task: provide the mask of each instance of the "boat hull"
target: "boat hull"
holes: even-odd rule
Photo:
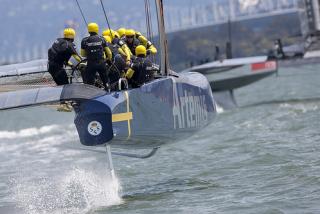
[[[157,79],[138,88],[117,92],[113,92],[79,104],[75,109],[76,113],[75,123],[79,134],[81,143],[88,146],[94,146],[108,144],[115,146],[128,148],[132,147],[137,148],[151,148],[189,136],[209,124],[213,119],[216,112],[216,104],[213,98],[211,88],[207,80],[202,74],[190,72],[190,73],[179,74],[179,77],[168,77]]]

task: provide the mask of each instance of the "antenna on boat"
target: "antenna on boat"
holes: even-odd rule
[[[156,4],[157,14],[158,27],[160,43],[161,55],[161,65],[160,63],[161,74],[166,76],[170,75],[169,62],[168,56],[168,52],[167,41],[165,31],[164,17],[163,6],[163,0],[155,0]]]
[[[79,9],[83,19],[87,27],[88,24],[82,10],[78,1],[79,0],[76,0],[77,5]]]
[[[110,32],[110,35],[113,35],[111,29],[108,17],[107,16],[104,5],[102,1],[103,0],[100,0],[101,5],[104,13],[105,18],[107,22],[108,27]]]

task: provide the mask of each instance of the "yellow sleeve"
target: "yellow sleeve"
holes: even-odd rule
[[[124,44],[121,48],[125,54],[126,57],[126,61],[130,61],[131,60],[131,56],[133,56],[133,55],[130,50],[126,44]]]
[[[81,60],[81,57],[78,55],[77,54],[73,54],[72,57],[78,62],[82,61]]]
[[[106,56],[108,60],[112,61],[112,53],[109,47],[105,47],[104,51],[105,51]]]
[[[86,57],[87,55],[86,51],[83,49],[81,49],[80,53],[82,57]]]
[[[77,62],[81,62],[81,60],[82,60],[80,56],[76,54],[73,54],[72,56]],[[73,66],[73,63],[70,61],[69,60],[67,64],[70,66]]]
[[[138,37],[138,39],[142,45],[146,47],[148,42],[148,39],[145,37],[141,35]]]
[[[125,52],[119,47],[118,50],[121,55],[126,57],[127,56]]]
[[[141,36],[138,37],[138,38],[142,45],[146,47],[147,50],[150,50],[151,54],[156,54],[157,52],[157,50],[153,44],[149,41],[148,40],[147,38],[141,35]]]
[[[136,32],[136,38],[140,37],[141,36],[142,36],[141,32],[137,31]]]
[[[125,76],[127,79],[131,79],[135,71],[133,69],[129,68],[126,73]]]
[[[148,47],[147,50],[150,50],[151,54],[155,55],[157,52],[157,50],[154,45],[152,45]]]

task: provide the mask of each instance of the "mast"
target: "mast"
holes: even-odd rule
[[[161,59],[160,70],[162,75],[167,75],[167,77],[170,73],[169,66],[168,52],[167,41],[165,30],[164,18],[163,7],[163,0],[155,0],[156,4],[157,14],[158,28],[160,41]]]
[[[226,55],[227,59],[231,59],[233,58],[232,53],[232,28],[231,24],[232,25],[230,18],[230,17],[229,15],[228,24],[228,40],[226,44]]]
[[[315,34],[320,31],[320,2],[317,0],[305,0],[305,5],[307,17],[309,28],[309,30],[308,34]]]
[[[232,53],[232,22],[231,18],[234,17],[234,8],[233,1],[231,0],[229,0],[229,4],[228,17],[227,30],[228,28],[228,40],[226,44],[226,57],[227,59],[231,59],[233,58]]]

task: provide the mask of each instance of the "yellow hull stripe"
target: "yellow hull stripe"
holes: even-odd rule
[[[128,113],[113,114],[112,117],[112,122],[119,122],[132,120],[133,116],[132,117],[132,112],[126,112]]]
[[[125,91],[125,94],[127,102],[127,113],[131,113],[131,120],[132,118],[132,112],[130,112],[130,107],[129,96],[127,91]],[[128,138],[126,139],[129,139],[131,135],[131,128],[130,119],[126,120],[128,121]]]
[[[130,112],[129,97],[129,96],[127,91],[124,91],[127,103],[127,112],[125,113],[112,114],[112,122],[122,122],[127,121],[128,125],[128,134],[127,141],[130,138],[131,134],[131,127],[130,120],[134,119],[133,118],[133,114],[134,113]]]

